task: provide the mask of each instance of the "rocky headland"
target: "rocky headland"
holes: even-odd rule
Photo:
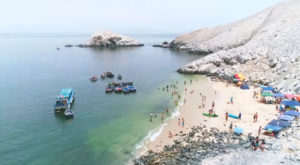
[[[247,76],[251,82],[256,83],[271,85],[283,92],[293,92],[300,93],[300,0],[284,0],[284,1],[257,14],[248,18],[232,23],[215,27],[202,29],[177,37],[170,45],[171,48],[186,50],[193,53],[207,55],[179,69],[178,72],[183,73],[194,73],[220,77],[224,79],[231,80],[233,74],[240,72]]]

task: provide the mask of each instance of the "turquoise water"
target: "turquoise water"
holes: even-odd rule
[[[112,49],[72,48],[64,48],[63,45],[70,43],[75,44],[86,43],[90,36],[86,34],[0,34],[0,92],[0,165],[22,165],[26,164],[35,165],[63,165],[67,164],[78,165],[87,164],[91,165],[98,164],[124,164],[132,157],[136,146],[147,134],[151,130],[158,127],[160,120],[149,123],[149,112],[162,112],[167,107],[174,108],[173,101],[169,95],[156,89],[169,83],[173,80],[182,80],[190,77],[178,74],[175,69],[200,57],[181,52],[151,47],[151,44],[173,39],[177,34],[130,34],[145,43],[145,47]],[[123,76],[123,80],[133,81],[138,90],[136,94],[124,95],[112,94],[108,95],[104,93],[104,89],[109,80],[101,80],[92,84],[88,78],[108,70]],[[67,120],[60,114],[53,114],[53,104],[60,88],[72,87],[76,90],[75,101],[72,108],[75,115],[74,119]],[[55,50],[59,46],[61,50]]]

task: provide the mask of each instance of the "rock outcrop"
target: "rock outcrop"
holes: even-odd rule
[[[141,43],[136,40],[132,39],[132,38],[115,33],[108,31],[101,31],[93,35],[89,42],[87,44],[83,46],[81,44],[81,47],[131,47],[141,46],[145,45]]]
[[[211,28],[201,29],[178,37],[169,45],[173,48],[187,50],[194,53],[205,54],[206,56],[195,61],[177,70],[183,73],[197,73],[217,76],[226,79],[230,79],[234,73],[241,72],[247,76],[250,81],[263,83],[275,86],[280,90],[284,92],[293,92],[300,93],[300,0],[286,0],[273,7],[267,9],[253,16],[234,23]]]

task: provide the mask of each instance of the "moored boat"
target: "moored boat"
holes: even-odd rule
[[[114,76],[115,75],[111,72],[106,72],[106,76],[109,78],[113,78]]]
[[[112,86],[108,86],[105,90],[106,93],[110,93],[114,91],[114,88]]]
[[[64,112],[64,116],[67,118],[72,118],[74,116],[73,112],[69,109],[68,109]]]
[[[122,88],[119,86],[114,88],[115,93],[121,93],[122,92]]]
[[[102,74],[100,75],[101,79],[105,79],[106,77],[106,75],[104,74]]]
[[[118,78],[119,81],[120,79],[121,81],[122,77],[119,73]]]
[[[94,76],[90,78],[91,79],[89,80],[94,82],[98,80],[97,76]]]
[[[127,87],[131,93],[135,93],[136,92],[136,88],[133,86],[129,86]]]
[[[130,92],[128,88],[127,87],[123,87],[122,91],[123,91],[124,94],[128,94]]]
[[[71,108],[71,103],[72,103],[74,99],[75,91],[71,88],[66,88],[62,89],[56,99],[56,101],[54,105],[55,110],[64,110],[70,108]]]

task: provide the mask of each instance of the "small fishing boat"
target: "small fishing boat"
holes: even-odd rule
[[[106,93],[110,93],[114,91],[114,88],[112,86],[108,86],[105,90]]]
[[[122,82],[122,86],[129,86],[127,85],[132,86],[133,86],[133,82]]]
[[[127,86],[127,87],[131,93],[135,93],[136,92],[136,88],[133,86]]]
[[[115,93],[121,93],[122,92],[122,88],[120,87],[115,87],[114,89]]]
[[[74,99],[75,91],[71,88],[65,88],[63,89],[62,89],[57,97],[54,105],[54,109],[57,110],[64,110],[72,107],[71,106],[71,105]]]
[[[73,118],[74,114],[73,113],[70,109],[68,109],[64,112],[64,116],[67,118]]]
[[[122,77],[119,73],[118,78],[119,81],[120,79],[121,81]]]
[[[130,92],[128,88],[127,87],[123,87],[122,91],[123,91],[124,94],[128,94]]]
[[[101,79],[105,79],[106,78],[106,74],[102,74],[100,75]]]
[[[94,82],[98,80],[97,76],[94,76],[90,78],[90,81]]]
[[[106,76],[109,78],[113,78],[114,76],[115,75],[111,72],[106,72]]]

